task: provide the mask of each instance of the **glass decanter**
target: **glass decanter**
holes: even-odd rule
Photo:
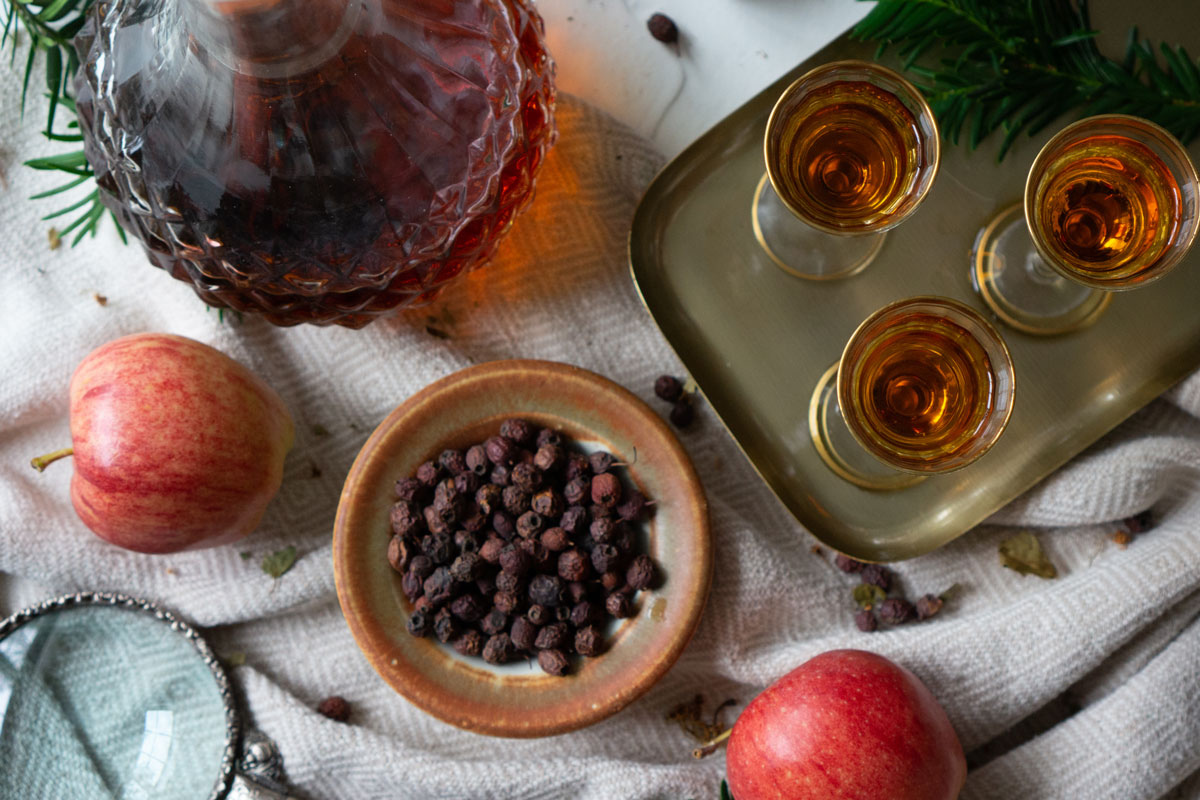
[[[77,80],[77,105],[86,148],[105,202],[127,230],[141,240],[151,262],[192,285],[206,304],[262,314],[275,324],[317,323],[361,327],[386,310],[430,301],[448,281],[485,263],[531,195],[535,175],[555,137],[553,64],[544,49],[543,23],[528,0],[112,0],[98,3],[76,43],[83,64]]]

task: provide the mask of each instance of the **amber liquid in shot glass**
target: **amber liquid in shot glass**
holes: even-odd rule
[[[810,405],[810,427],[819,455],[838,475],[866,489],[895,489],[910,485],[924,474],[949,472],[966,466],[990,450],[1005,429],[1014,403],[1014,369],[1006,346],[994,328],[972,309],[948,297],[913,297],[890,304],[868,317],[851,336],[837,365],[819,382]]]
[[[764,136],[765,173],[756,189],[752,206],[752,222],[757,241],[776,266],[798,277],[819,280],[849,277],[864,269],[881,249],[885,232],[903,221],[921,204],[935,178],[941,156],[936,122],[929,107],[917,89],[892,70],[866,61],[839,61],[817,67],[796,80],[784,91],[771,112]]]

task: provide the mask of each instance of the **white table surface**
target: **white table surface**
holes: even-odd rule
[[[550,51],[558,63],[558,88],[584,98],[653,140],[667,157],[673,156],[731,111],[859,20],[873,4],[843,0],[538,0],[537,6],[545,18]],[[681,32],[678,46],[666,46],[651,37],[645,23],[654,12],[663,12],[674,20]]]

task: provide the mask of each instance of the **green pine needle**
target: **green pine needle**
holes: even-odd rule
[[[1183,47],[1154,46],[1140,39],[1136,27],[1130,30],[1124,59],[1119,63],[1099,53],[1085,0],[1045,0],[1025,2],[1018,0],[872,0],[877,4],[854,29],[855,38],[879,42],[879,53],[892,46],[927,98],[939,122],[943,137],[954,144],[965,139],[972,149],[997,130],[1004,131],[997,159],[1002,159],[1020,134],[1034,135],[1070,109],[1084,116],[1102,113],[1123,113],[1154,120],[1186,143],[1200,135],[1200,66]]]
[[[44,68],[48,107],[43,135],[50,141],[82,143],[76,118],[66,122],[67,133],[55,127],[64,110],[74,117],[77,112],[71,88],[80,63],[72,41],[82,27],[94,0],[0,0],[0,15],[3,19],[0,47],[11,46],[10,64],[14,64],[19,50],[27,46],[22,83],[21,112],[24,113],[31,80],[40,56]],[[48,219],[82,209],[79,214],[60,234],[76,231],[70,245],[75,246],[84,236],[96,234],[98,224],[106,212],[94,184],[94,173],[82,150],[26,161],[26,165],[34,169],[58,171],[76,177],[71,182],[37,195],[30,199],[42,199],[66,192],[85,183],[93,184],[90,192],[80,200],[44,217]],[[126,241],[125,234],[115,217],[110,214],[122,240]]]

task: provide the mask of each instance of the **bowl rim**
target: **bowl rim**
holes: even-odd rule
[[[570,364],[532,359],[506,359],[473,365],[444,376],[415,393],[390,412],[365,441],[349,471],[340,496],[334,526],[332,553],[336,591],[343,615],[356,643],[373,668],[392,688],[422,710],[446,722],[472,732],[502,737],[529,738],[561,734],[585,727],[617,713],[651,688],[673,665],[692,638],[703,614],[712,583],[713,557],[707,501],[701,481],[682,444],[660,416],[632,392],[599,374]],[[355,502],[357,490],[381,468],[378,447],[419,418],[437,413],[439,399],[473,384],[506,379],[523,379],[523,393],[553,391],[555,386],[583,386],[599,395],[607,416],[621,416],[653,434],[670,469],[679,471],[682,483],[686,488],[688,529],[681,533],[691,538],[694,583],[670,597],[683,605],[682,615],[671,625],[667,645],[615,692],[610,691],[569,713],[550,714],[542,720],[529,713],[517,725],[497,714],[495,707],[452,693],[415,670],[409,670],[390,643],[389,632],[366,612],[370,607],[369,592],[350,578],[352,555],[366,533],[355,534],[356,527],[370,514]],[[514,407],[511,416],[548,417],[552,414]],[[464,429],[483,422],[483,418],[457,427]]]

